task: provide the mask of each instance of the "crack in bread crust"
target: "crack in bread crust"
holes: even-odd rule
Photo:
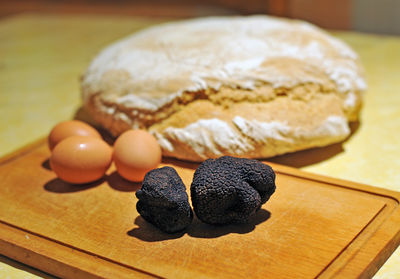
[[[355,94],[355,107],[344,107],[345,95],[338,93],[333,88],[310,83],[290,88],[274,88],[270,85],[266,85],[250,90],[246,89],[222,87],[219,91],[213,89],[203,90],[199,92],[188,92],[181,95],[181,98],[176,98],[155,112],[151,112],[147,110],[127,107],[122,104],[115,103],[111,100],[104,100],[101,93],[93,94],[86,104],[89,111],[99,119],[95,119],[101,123],[105,122],[104,126],[111,130],[112,134],[117,135],[126,130],[132,128],[148,129],[155,124],[162,122],[170,117],[174,114],[184,109],[191,103],[200,100],[206,100],[215,105],[228,109],[236,104],[244,102],[257,104],[271,102],[278,98],[286,98],[297,101],[308,102],[318,95],[334,95],[341,99],[344,115],[351,121],[357,120],[361,102],[360,94]],[[125,121],[127,125],[112,125],[112,122],[103,120],[111,116],[115,118],[120,118],[120,121]],[[125,126],[124,130],[121,126]]]

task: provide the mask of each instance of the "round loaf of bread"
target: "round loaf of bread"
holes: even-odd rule
[[[200,161],[225,155],[252,158],[264,158],[313,147],[322,146],[341,141],[350,134],[348,122],[357,120],[361,102],[361,95],[366,86],[357,54],[342,42],[309,23],[266,16],[248,16],[244,17],[215,17],[186,20],[155,26],[136,33],[105,48],[92,62],[82,80],[82,92],[85,107],[94,119],[116,136],[128,129],[136,128],[147,129],[158,139],[164,155],[192,161]]]

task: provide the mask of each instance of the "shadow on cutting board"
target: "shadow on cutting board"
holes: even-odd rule
[[[109,186],[115,190],[125,192],[135,192],[141,188],[141,182],[132,182],[122,178],[117,172],[118,171],[113,171],[111,174],[106,176],[106,180]]]
[[[157,228],[145,220],[139,215],[135,220],[133,223],[139,227],[131,229],[127,233],[127,235],[137,238],[143,241],[150,242],[154,242],[166,240],[175,239],[182,237],[185,233],[185,231],[170,234],[162,232]]]
[[[115,171],[110,174],[105,176],[99,180],[91,183],[74,185],[63,181],[57,178],[52,179],[44,185],[44,190],[55,193],[68,193],[77,192],[93,188],[98,186],[105,182],[113,189],[118,191],[125,192],[135,192],[141,188],[141,183],[134,182],[128,181],[124,179]],[[42,162],[42,167],[46,169],[52,171],[49,163],[49,158]]]
[[[50,161],[51,160],[47,159],[46,160],[42,162],[42,167],[46,169],[51,171]]]
[[[254,230],[256,226],[266,221],[270,218],[271,214],[268,210],[261,208],[256,214],[248,223],[242,224],[235,224],[223,225],[219,226],[206,224],[200,221],[198,218],[194,217],[192,224],[188,227],[187,232],[191,237],[200,238],[215,238],[223,236],[232,233],[241,234],[245,234],[250,232]]]
[[[270,212],[264,209],[260,209],[254,217],[246,224],[232,224],[219,226],[202,223],[195,215],[192,222],[186,230],[171,234],[165,233],[146,221],[140,216],[137,217],[134,223],[139,227],[134,228],[127,232],[128,236],[134,237],[147,242],[154,242],[179,238],[186,234],[195,238],[217,238],[231,233],[242,234],[248,233],[254,230],[256,226],[266,221],[270,218],[271,214]]]
[[[85,184],[72,184],[65,182],[58,178],[56,178],[49,181],[44,185],[44,189],[47,191],[55,193],[70,193],[82,191],[96,187],[104,183],[105,179],[106,178],[103,178],[94,182]]]

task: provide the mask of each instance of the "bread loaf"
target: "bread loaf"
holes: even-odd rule
[[[164,155],[192,161],[200,161],[225,155],[252,158],[264,158],[313,147],[322,146],[341,141],[350,134],[348,122],[357,120],[362,94],[366,87],[358,55],[344,43],[309,23],[266,16],[233,17],[214,17],[186,20],[158,25],[136,33],[105,48],[91,63],[82,80],[82,90],[84,105],[94,119],[116,136],[128,129],[134,128],[147,129],[158,139]]]

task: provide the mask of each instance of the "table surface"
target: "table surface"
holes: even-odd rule
[[[72,15],[65,16],[30,14],[24,14],[0,20],[0,157],[46,135],[53,126],[60,121],[72,118],[78,113],[81,103],[79,85],[79,78],[95,54],[109,43],[135,31],[160,21],[147,18]],[[345,142],[326,147],[307,150],[273,158],[271,161],[296,167],[311,172],[385,188],[400,192],[400,146],[397,139],[400,135],[400,37],[364,34],[349,32],[332,32],[333,35],[345,41],[358,52],[365,68],[368,86],[360,116],[360,121],[352,126],[353,133]],[[0,278],[53,278],[48,275],[0,256]],[[373,278],[400,278],[400,249],[397,250]]]

